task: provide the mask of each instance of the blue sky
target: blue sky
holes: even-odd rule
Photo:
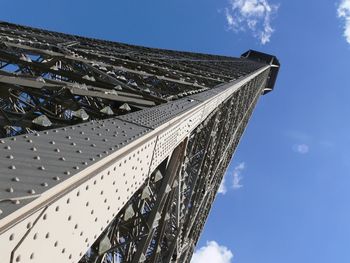
[[[155,47],[237,56],[250,48],[277,55],[282,65],[275,90],[261,98],[227,173],[225,183],[226,193],[218,195],[199,243],[194,263],[208,262],[203,257],[217,263],[261,263],[330,262],[345,263],[350,261],[350,124],[348,118],[350,114],[350,70],[350,1],[317,0],[243,0],[111,1],[66,1],[37,0],[33,1],[18,0],[14,1],[1,1],[0,20],[87,36]]]

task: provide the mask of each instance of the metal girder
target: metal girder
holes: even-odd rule
[[[234,58],[146,48],[62,34],[0,22],[0,126],[3,130],[0,149],[0,262],[62,262],[99,263],[132,262],[189,262],[199,236],[225,171],[259,97],[271,83],[270,76],[276,66],[268,61]]]

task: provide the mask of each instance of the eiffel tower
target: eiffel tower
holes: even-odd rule
[[[48,31],[4,22],[0,23],[0,263],[44,263],[190,262],[191,258],[224,174],[260,96],[273,90],[280,65],[278,59],[274,56],[250,50],[237,58],[150,48]]]

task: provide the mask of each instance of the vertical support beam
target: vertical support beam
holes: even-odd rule
[[[147,224],[150,229],[150,233],[146,236],[143,237],[138,245],[138,249],[132,259],[132,263],[136,263],[144,261],[146,251],[153,237],[154,233],[154,229],[153,227],[158,213],[162,211],[164,206],[167,199],[168,194],[167,189],[172,186],[175,179],[178,175],[183,162],[184,157],[187,144],[187,138],[176,147],[172,154],[164,177],[162,180],[162,184],[158,193],[157,194],[158,198],[157,201],[153,207],[148,219]]]

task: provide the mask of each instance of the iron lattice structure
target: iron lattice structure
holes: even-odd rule
[[[259,97],[273,89],[279,68],[279,61],[273,56],[250,50],[238,58],[166,50],[142,47],[64,34],[1,22],[0,27],[0,134],[1,138],[0,209],[0,262],[46,262],[49,257],[51,262],[109,263],[122,262],[189,262],[228,164],[232,157]]]

